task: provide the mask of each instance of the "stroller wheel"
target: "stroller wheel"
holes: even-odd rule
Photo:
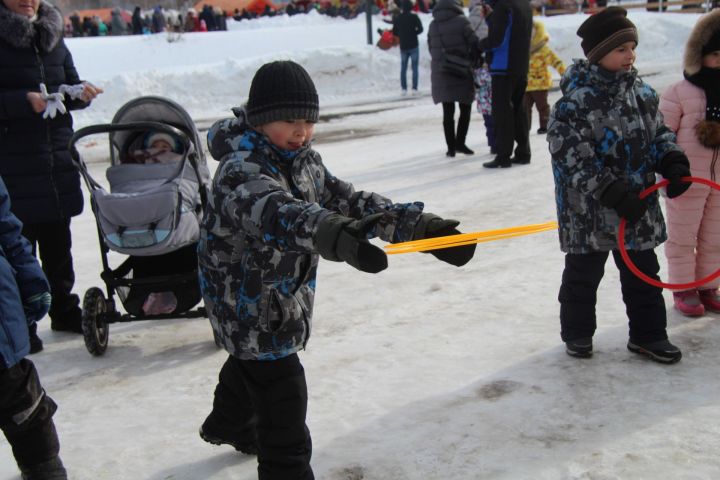
[[[102,290],[96,287],[92,287],[86,291],[83,301],[82,318],[82,327],[85,345],[88,351],[95,356],[99,356],[103,354],[107,348],[109,332],[109,326],[106,320],[107,307],[105,298]]]

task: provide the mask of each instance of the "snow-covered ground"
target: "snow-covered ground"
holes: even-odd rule
[[[377,275],[361,273],[344,264],[321,262],[312,339],[300,357],[306,369],[310,397],[308,423],[314,442],[313,468],[319,480],[545,479],[549,480],[716,479],[720,471],[720,382],[716,371],[720,358],[720,318],[714,314],[690,320],[674,312],[667,292],[669,334],[685,355],[679,364],[663,367],[626,351],[627,325],[615,266],[610,262],[598,295],[598,328],[592,360],[568,358],[560,342],[557,295],[563,263],[555,231],[478,245],[474,260],[459,270],[422,253],[391,256],[389,269]],[[75,113],[76,127],[107,122],[124,102],[138,95],[155,94],[171,97],[187,108],[201,127],[244,100],[255,68],[270,59],[295,59],[308,69],[318,85],[324,122],[319,123],[316,147],[333,174],[398,201],[424,200],[427,211],[461,220],[467,232],[549,221],[555,218],[550,160],[544,137],[532,134],[533,163],[500,171],[483,169],[481,163],[490,159],[479,114],[473,114],[468,142],[476,155],[445,158],[441,108],[430,101],[428,56],[422,36],[420,97],[399,97],[399,53],[365,46],[365,20],[346,21],[313,15],[244,22],[223,33],[188,34],[171,44],[162,36],[68,40],[81,76],[107,89],[88,111]],[[56,418],[63,458],[72,479],[183,480],[256,478],[256,459],[204,443],[196,432],[211,407],[218,372],[227,355],[215,347],[207,319],[136,322],[111,325],[110,345],[104,357],[90,357],[80,336],[50,331],[47,319],[39,325],[46,350],[33,357],[47,391],[60,404]],[[640,33],[638,68],[659,92],[681,77],[682,46],[698,15],[629,12]],[[72,223],[78,294],[102,283],[97,234],[89,208]],[[584,15],[544,18],[554,48],[566,62],[581,55],[576,30]],[[104,179],[103,143],[80,145],[95,179]],[[0,439],[0,480],[19,478],[8,444]]]

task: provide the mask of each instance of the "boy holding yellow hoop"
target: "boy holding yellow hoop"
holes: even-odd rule
[[[332,175],[310,143],[319,114],[318,95],[313,81],[303,67],[291,61],[278,61],[262,65],[253,78],[246,107],[234,110],[235,117],[217,122],[208,133],[209,151],[219,162],[201,227],[198,255],[201,290],[216,339],[230,353],[219,374],[212,410],[200,429],[200,437],[212,444],[227,444],[240,451],[258,456],[258,471],[260,480],[279,479],[312,480],[310,435],[305,423],[308,397],[304,371],[297,354],[309,341],[319,257],[346,263],[363,272],[378,273],[388,266],[385,252],[367,241],[376,235],[389,243],[454,234],[459,222],[423,212],[423,203],[396,203],[374,192],[356,191],[352,185]],[[430,252],[439,259],[457,266],[467,263],[474,255],[475,244]]]

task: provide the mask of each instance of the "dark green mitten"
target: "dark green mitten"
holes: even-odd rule
[[[444,219],[431,213],[423,213],[415,227],[413,238],[414,240],[460,234],[461,232],[456,228],[460,222],[453,219]],[[470,244],[461,246],[432,250],[428,252],[440,260],[458,267],[465,265],[473,258],[476,248],[476,244]]]
[[[371,243],[367,240],[367,235],[385,214],[379,213],[364,217],[360,219],[355,219],[338,214],[330,214],[320,222],[316,235],[318,253],[324,258],[333,261],[343,261],[359,270],[370,273],[377,273],[388,267],[387,257],[384,251]]]

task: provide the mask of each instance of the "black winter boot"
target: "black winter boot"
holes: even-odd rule
[[[82,309],[77,305],[71,305],[69,308],[59,311],[52,309],[49,314],[51,321],[51,329],[54,331],[62,331],[82,334]]]
[[[19,465],[22,477],[23,480],[68,480],[67,473],[60,458],[57,456],[38,464],[27,466]]]
[[[566,346],[566,353],[571,356],[578,358],[590,358],[593,353],[593,346],[592,337],[586,337],[565,342]]]
[[[455,151],[461,153],[468,155],[474,154],[474,152],[466,146],[465,142],[469,127],[470,117],[470,109],[462,105],[460,108],[460,113],[458,121],[457,132],[455,140]]]
[[[32,324],[28,326],[29,336],[30,349],[29,353],[32,354],[37,353],[43,350],[44,346],[42,341],[37,334],[37,325],[34,321]]]
[[[511,159],[500,155],[498,155],[495,159],[489,162],[483,163],[483,167],[488,168],[508,168],[512,166]]]
[[[655,361],[661,363],[670,364],[678,362],[682,356],[680,349],[666,339],[654,342],[637,342],[629,341],[627,347],[631,352],[646,356]]]
[[[448,149],[446,155],[449,157],[454,157],[455,155],[456,142],[455,138],[454,121],[447,122],[445,121],[443,122],[444,132],[445,138]]]
[[[214,445],[222,445],[224,444],[232,446],[235,450],[248,455],[256,455],[258,451],[256,436],[254,431],[248,430],[244,436],[238,433],[222,427],[215,422],[211,413],[200,428],[199,433],[200,437],[205,441]]]

